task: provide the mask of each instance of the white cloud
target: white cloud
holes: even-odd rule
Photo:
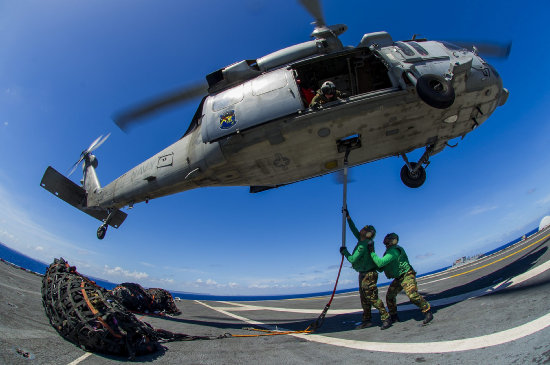
[[[550,203],[550,195],[547,196],[537,201],[536,204],[540,206],[545,205],[549,203]]]
[[[104,274],[107,275],[114,277],[120,277],[129,278],[137,280],[143,279],[147,279],[149,276],[147,273],[143,272],[139,272],[135,271],[131,272],[122,268],[118,266],[114,268],[111,268],[107,265],[105,265],[104,270]]]
[[[44,248],[41,246],[36,246],[35,249],[37,251],[44,251]]]
[[[8,88],[4,89],[4,94],[10,96],[16,96],[18,93],[16,89],[11,88]]]
[[[420,260],[427,259],[434,256],[435,254],[430,252],[430,253],[423,254],[415,256],[416,259]]]
[[[476,206],[467,214],[472,215],[476,215],[484,213],[489,211],[494,210],[498,208],[498,206],[492,205],[488,205],[486,206]]]
[[[218,288],[216,289],[224,288],[228,288],[233,289],[238,288],[241,286],[239,284],[234,282],[230,282],[225,284],[218,283],[218,282],[210,278],[205,280],[199,278],[194,281],[191,285],[195,288]]]

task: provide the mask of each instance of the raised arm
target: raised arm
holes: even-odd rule
[[[360,236],[359,232],[356,227],[353,221],[349,215],[347,215],[347,219],[348,225],[350,229],[358,241],[359,239],[360,241]]]

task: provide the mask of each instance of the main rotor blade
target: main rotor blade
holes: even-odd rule
[[[500,58],[505,59],[509,57],[511,50],[512,42],[505,44],[490,42],[474,42],[456,41],[450,42],[458,46],[463,47],[467,49],[472,50],[475,45],[480,55],[489,57]]]
[[[113,117],[114,121],[120,129],[127,131],[129,127],[137,123],[140,119],[152,114],[165,108],[172,107],[176,105],[205,95],[208,91],[208,86],[204,83],[200,83],[167,94],[143,103],[137,107],[131,108],[118,114]]]
[[[322,27],[326,25],[321,7],[320,1],[318,0],[299,0],[302,5],[312,16],[315,19],[316,27]]]

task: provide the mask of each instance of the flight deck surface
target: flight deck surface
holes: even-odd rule
[[[297,334],[258,337],[230,337],[220,339],[165,343],[164,350],[151,355],[137,357],[134,362],[166,364],[240,364],[244,363],[283,364],[386,363],[478,364],[483,363],[516,364],[550,363],[550,254],[550,227],[508,248],[473,262],[435,274],[418,278],[419,291],[432,305],[435,320],[427,326],[421,326],[423,316],[402,292],[397,296],[400,321],[385,331],[381,331],[378,312],[373,312],[373,327],[358,330],[354,328],[362,318],[358,293],[348,293],[336,295],[321,328],[312,334]],[[113,364],[129,361],[125,358],[86,352],[61,337],[50,325],[41,302],[41,277],[5,264],[0,264],[0,364]],[[137,316],[157,328],[192,335],[250,335],[255,333],[242,327],[267,328],[299,331],[304,329],[319,316],[330,296],[312,298],[246,302],[183,300],[176,303],[182,312],[181,316]],[[385,302],[386,286],[379,289],[379,295]],[[382,273],[379,282],[385,281]]]

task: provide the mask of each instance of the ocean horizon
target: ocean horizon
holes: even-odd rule
[[[281,295],[214,295],[202,293],[196,293],[173,290],[168,290],[172,295],[181,299],[194,300],[233,301],[251,301],[272,300],[291,299],[312,297],[330,295],[333,291],[327,291],[311,293]],[[18,251],[11,248],[0,242],[0,259],[23,269],[36,273],[43,276],[50,265],[32,258]],[[539,231],[538,227],[509,242],[483,254],[480,257],[488,256],[520,241],[524,235],[528,237]],[[118,284],[90,276],[85,276],[100,286],[108,290],[115,288]],[[417,275],[417,277],[425,276],[437,273],[448,269],[453,266],[448,265],[439,269]],[[358,287],[346,289],[336,290],[336,294],[354,292],[358,291]],[[389,285],[390,281],[379,283],[378,286],[380,287]]]

